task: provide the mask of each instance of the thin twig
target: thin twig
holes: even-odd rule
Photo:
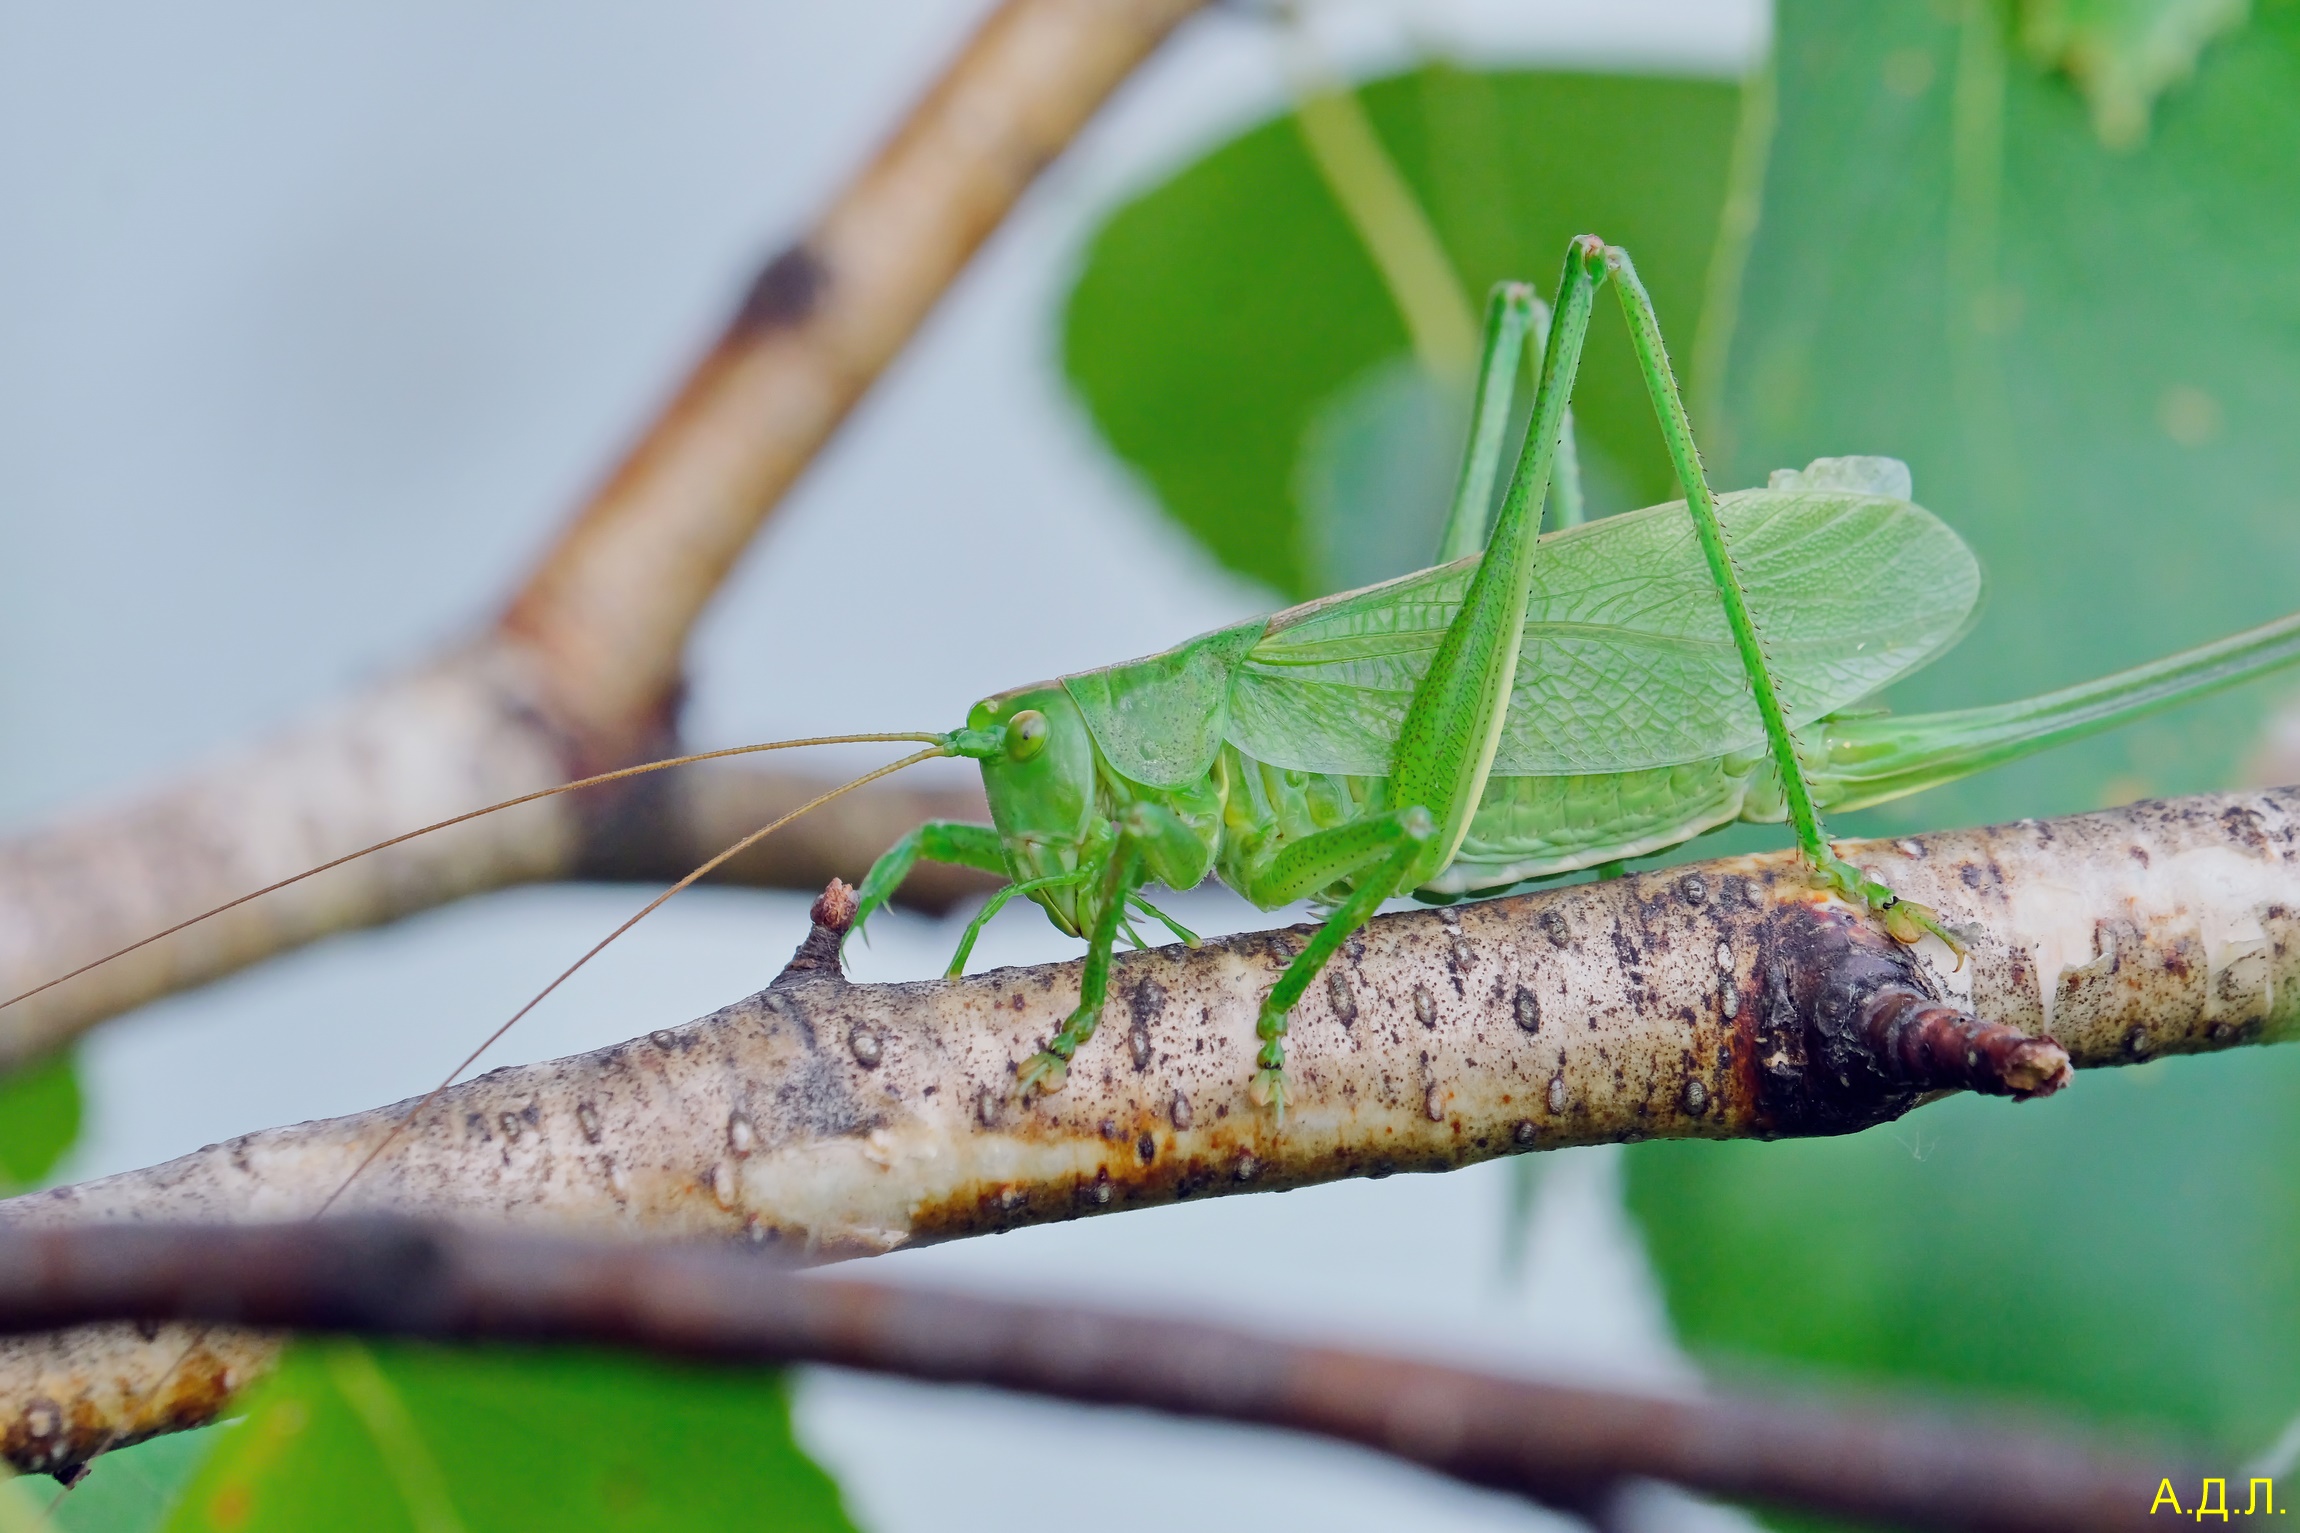
[[[676,689],[687,631],[766,516],[1030,184],[1165,35],[1204,0],[1008,0],[991,14],[893,137],[805,235],[765,266],[720,338],[508,606],[501,626],[543,655],[564,716],[606,727],[643,715]]]
[[[1382,1451],[1443,1474],[1564,1508],[1588,1508],[1629,1478],[1668,1481],[1695,1492],[1908,1528],[1990,1533],[2098,1533],[2145,1526],[2158,1478],[2198,1479],[2172,1451],[2124,1445],[2120,1452],[2005,1424],[1838,1402],[1722,1395],[1674,1399],[1570,1387],[1352,1349],[1283,1342],[1240,1329],[1061,1305],[1004,1301],[865,1281],[801,1279],[725,1247],[586,1242],[365,1220],[236,1228],[149,1225],[0,1234],[0,1331],[110,1320],[199,1321],[452,1340],[609,1344],[732,1365],[809,1362],[1311,1433]]]

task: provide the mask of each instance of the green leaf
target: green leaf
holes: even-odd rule
[[[26,1190],[42,1183],[77,1137],[84,1109],[71,1053],[60,1053],[0,1079],[0,1195]]]
[[[689,1368],[609,1353],[444,1348],[331,1341],[298,1344],[202,1468],[167,1526],[176,1532],[252,1533],[325,1528],[346,1532],[487,1533],[491,1530],[754,1528],[776,1533],[853,1533],[834,1484],[793,1442],[785,1382],[774,1371]]]
[[[2300,8],[2285,0],[2207,55],[2194,86],[2165,102],[2156,140],[2134,155],[2105,152],[2064,82],[2000,52],[1993,22],[1963,27],[1923,0],[1845,7],[1791,0],[1779,13],[1779,125],[1724,393],[1725,430],[1704,445],[1736,483],[1828,454],[1885,453],[1911,465],[1916,495],[1974,545],[1993,590],[1978,626],[1958,651],[1894,692],[1900,708],[1948,708],[2032,694],[2161,655],[2291,611],[2300,592],[2300,494],[2293,477],[2290,424],[2300,413]],[[2137,796],[2223,787],[2251,746],[2263,701],[2252,688],[1909,801],[1870,820],[1880,830],[2076,811]]]
[[[1352,590],[1428,564],[1443,522],[1442,512],[1459,473],[1468,426],[1467,397],[1433,376],[1411,356],[1397,356],[1377,363],[1320,401],[1303,428],[1292,491],[1300,526],[1300,556],[1321,587]]]
[[[2241,1459],[2262,1451],[2300,1407],[2300,1177],[2300,1050],[2278,1049],[2173,1059],[2134,1069],[2085,1073],[2062,1095],[2031,1105],[1961,1096],[1845,1140],[1641,1144],[1631,1152],[1630,1196],[1685,1338],[1732,1369],[1780,1369],[1784,1363],[2051,1405],[2065,1415],[2211,1441]]]
[[[2245,22],[2250,0],[2019,0],[2019,35],[2023,48],[2037,65],[2062,69],[2078,83],[2090,104],[2095,131],[2103,145],[2131,149],[2146,139],[2153,103],[2170,87],[2191,77],[2207,43]]]
[[[23,1520],[12,1521],[0,1512],[0,1533],[14,1533],[20,1528],[47,1533],[149,1533],[164,1526],[185,1486],[228,1429],[211,1427],[166,1435],[105,1454],[93,1464],[86,1478],[60,1498],[58,1485],[47,1476],[30,1476],[0,1488],[0,1496],[9,1496]],[[36,1519],[54,1506],[44,1523]]]
[[[2283,2],[2203,55],[2194,84],[2160,101],[2153,139],[2136,153],[2104,150],[2067,82],[2010,52],[1992,10],[1899,0],[1860,6],[1789,0],[1779,9],[1779,125],[1723,399],[1730,437],[1707,445],[1742,478],[1830,453],[1890,453],[1912,465],[1917,496],[1977,546],[1993,595],[1971,639],[1893,694],[1904,708],[1960,706],[2034,693],[2286,613],[2300,596],[2300,493],[2294,489],[2291,424],[2300,408],[2300,10]],[[2300,1054],[2249,1050],[2082,1078],[2064,1096],[2031,1107],[1960,1098],[1854,1139],[1792,1144],[1638,1146],[1630,1188],[1684,1335],[1704,1352],[1880,1380],[1942,1384],[2206,1435],[2234,1453],[2256,1453],[2300,1407]],[[2255,739],[2265,699],[2255,687],[1839,824],[1874,832],[2068,812],[2137,795],[2223,787]]]
[[[1065,368],[1109,443],[1146,477],[1164,507],[1225,564],[1298,599],[1425,565],[1435,547],[1465,431],[1448,382],[1409,377],[1409,337],[1387,287],[1317,171],[1290,115],[1245,132],[1115,212],[1095,237],[1065,314]],[[1691,352],[1735,127],[1737,90],[1717,82],[1525,73],[1471,73],[1440,65],[1375,83],[1359,93],[1374,127],[1435,229],[1472,304],[1501,278],[1528,278],[1550,293],[1569,237],[1593,230],[1631,248],[1682,356]],[[1675,484],[1620,324],[1594,326],[1575,405],[1594,514],[1667,500]],[[1314,504],[1335,520],[1320,526],[1307,512]]]

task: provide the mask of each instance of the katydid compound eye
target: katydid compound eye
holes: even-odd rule
[[[1015,715],[1007,727],[1008,752],[1012,760],[1021,762],[1030,760],[1043,750],[1049,734],[1049,726],[1044,714],[1036,710],[1023,710]]]

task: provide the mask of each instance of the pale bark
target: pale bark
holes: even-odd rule
[[[148,794],[0,843],[0,998],[22,992],[206,908],[411,827],[620,765],[679,752],[672,726],[688,630],[759,526],[1025,189],[1164,36],[1204,0],[1005,0],[810,231],[763,270],[732,322],[482,636],[277,737]],[[620,801],[609,796],[497,816],[361,869],[274,895],[201,931],[0,1013],[0,1071],[50,1050],[106,1016],[332,932],[385,920],[489,888],[630,862],[628,840],[596,829]],[[898,792],[831,806],[789,856],[771,842],[745,864],[749,877],[776,882],[817,879],[825,861],[852,878],[885,843],[875,833],[918,801]],[[939,873],[920,889],[926,901],[946,900],[972,881]],[[704,787],[692,817],[707,819],[727,796]]]
[[[1438,1171],[1522,1150],[1667,1136],[1723,1138],[1842,1132],[1886,1120],[1956,1084],[2035,1093],[2058,1085],[2059,1058],[2089,1068],[2285,1038],[2300,1020],[2300,789],[2271,789],[1859,846],[1855,859],[1976,934],[1961,968],[1937,942],[1903,952],[1808,887],[1788,856],[1745,858],[1373,922],[1296,1011],[1291,1040],[1292,1104],[1282,1126],[1247,1103],[1256,1003],[1302,939],[1299,928],[1121,957],[1104,1025],[1056,1096],[1016,1101],[1014,1072],[1075,1004],[1077,964],[1002,970],[950,982],[855,986],[824,970],[821,927],[777,985],[699,1021],[575,1058],[491,1072],[442,1096],[333,1207],[629,1238],[716,1236],[820,1260],[1189,1198],[1404,1171]],[[20,1464],[69,1463],[94,1448],[198,1420],[269,1356],[261,1337],[97,1328],[0,1346],[6,1449]],[[0,1204],[0,1223],[283,1220],[316,1213],[415,1104],[249,1135],[154,1168]],[[1970,1050],[1941,1048],[1951,1024],[1964,1027]]]

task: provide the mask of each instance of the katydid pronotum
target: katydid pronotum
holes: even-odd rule
[[[1828,458],[1723,498],[1710,491],[1653,308],[1626,252],[1587,235],[1571,242],[1549,323],[1529,287],[1505,283],[1490,300],[1468,448],[1442,546],[1452,562],[1216,631],[1158,655],[993,695],[974,706],[963,729],[835,738],[917,742],[925,748],[846,787],[939,755],[979,761],[993,824],[924,823],[877,860],[859,890],[856,932],[923,856],[1010,879],[966,929],[949,972],[959,973],[987,919],[1018,893],[1088,944],[1076,1009],[1017,1073],[1018,1093],[1058,1091],[1101,1017],[1116,938],[1137,910],[1195,941],[1143,898],[1149,883],[1185,890],[1213,875],[1265,910],[1309,898],[1326,920],[1260,1003],[1250,1099],[1284,1120],[1286,1018],[1329,958],[1393,895],[1447,903],[1661,851],[1734,821],[1789,822],[1814,883],[1867,909],[1904,944],[1933,934],[1961,953],[1959,934],[1836,855],[1819,814],[1912,793],[2300,660],[2300,614],[2059,693],[1989,707],[1898,718],[1852,706],[1948,648],[1978,605],[1980,573],[1961,539],[1913,501],[1907,468],[1887,458]],[[1599,288],[1612,282],[1686,500],[1541,533],[1553,472],[1572,461],[1566,410]],[[1527,340],[1539,354],[1533,405],[1507,492],[1485,533]],[[770,742],[628,768],[474,811],[444,825],[554,793],[686,762],[829,741]],[[656,898],[612,937],[776,826],[768,825]]]

